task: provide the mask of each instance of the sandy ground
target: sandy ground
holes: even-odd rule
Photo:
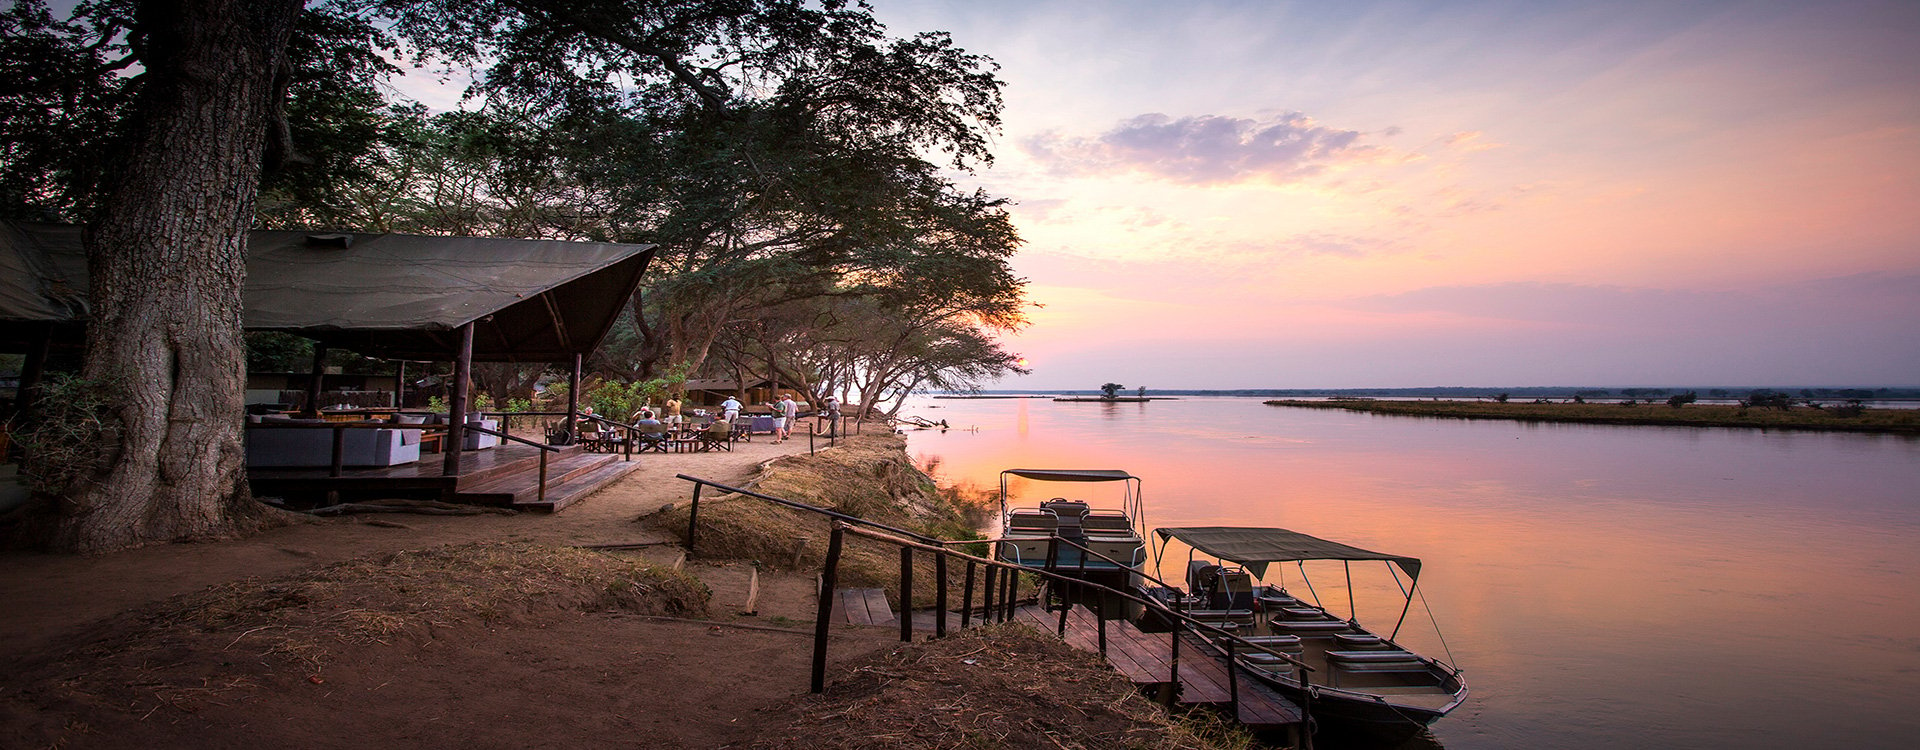
[[[321,563],[458,542],[507,541],[575,545],[671,541],[633,521],[648,512],[690,498],[693,484],[674,477],[682,473],[730,484],[744,484],[768,461],[808,450],[805,439],[775,445],[763,438],[737,445],[735,452],[636,456],[643,468],[557,515],[379,516],[409,528],[388,528],[350,519],[292,526],[233,541],[164,545],[99,557],[11,553],[0,557],[0,701],[0,745],[87,747],[238,747],[268,744],[301,747],[573,747],[590,743],[626,747],[721,747],[753,740],[759,727],[778,720],[763,710],[807,689],[813,595],[811,576],[761,577],[757,616],[743,615],[750,570],[744,566],[689,566],[713,591],[712,618],[753,627],[728,627],[618,615],[581,613],[523,628],[504,627],[356,650],[327,665],[324,679],[251,685],[209,701],[132,717],[96,707],[65,712],[45,701],[14,700],[73,664],[73,649],[96,635],[115,615],[173,596],[249,576],[274,577]],[[886,632],[847,628],[834,640],[834,661],[861,656],[888,645]],[[668,561],[678,548],[663,545],[628,553]]]

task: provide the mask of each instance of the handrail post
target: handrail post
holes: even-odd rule
[[[697,516],[700,497],[704,484],[696,483],[690,507],[688,531],[687,554],[690,559],[695,555],[695,551],[697,532]],[[839,529],[835,528],[835,533],[838,540]]]
[[[972,611],[973,594],[975,584],[977,563],[972,560],[968,560],[966,569],[964,585],[960,627],[964,629],[970,626]]]
[[[824,691],[827,648],[837,582],[837,568],[843,544],[844,526],[836,522],[832,529],[822,572],[822,581],[818,600],[811,680],[811,692],[818,694]]]
[[[1002,577],[1006,584],[1006,592],[1002,599],[1002,613],[1001,622],[1008,622],[1012,620],[1015,609],[1015,601],[1018,591],[1018,571],[1009,569]]]
[[[1169,665],[1169,682],[1172,688],[1163,694],[1166,706],[1172,706],[1179,691],[1179,680],[1178,676],[1181,640],[1180,636],[1187,626],[1183,622],[1176,622],[1173,630],[1169,634],[1171,642]]]
[[[1098,653],[1104,657],[1107,653],[1107,633],[1104,615],[1104,604],[1105,598],[1103,594],[1101,597],[1095,599],[1095,608],[1094,613],[1097,621],[1098,641]]]
[[[1240,714],[1240,702],[1237,675],[1238,670],[1235,659],[1238,643],[1232,640],[1227,640],[1226,666],[1231,707],[1233,715],[1237,721]]]
[[[981,619],[983,624],[993,624],[996,613],[994,604],[995,600],[997,581],[996,577],[998,572],[997,566],[987,565],[983,573],[982,608]]]
[[[900,634],[902,642],[912,643],[913,626],[911,618],[912,606],[913,566],[913,549],[903,545],[900,549]]]
[[[544,450],[539,450],[539,472],[537,494],[537,499],[539,503],[544,504],[546,496],[548,473],[548,451]]]
[[[935,556],[936,578],[936,624],[935,637],[939,638],[947,636],[948,577],[947,567],[947,553],[943,550]]]

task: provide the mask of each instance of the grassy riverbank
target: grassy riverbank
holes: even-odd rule
[[[1269,405],[1306,408],[1333,409],[1402,416],[1601,424],[1755,428],[1884,433],[1920,435],[1920,409],[1849,409],[1796,406],[1788,409],[1740,407],[1736,405],[1688,404],[1677,408],[1658,403],[1625,404],[1609,403],[1504,403],[1484,401],[1408,401],[1355,399],[1324,401],[1274,400],[1263,402]]]

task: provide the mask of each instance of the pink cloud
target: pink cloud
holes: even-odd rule
[[[1023,145],[1030,155],[1057,171],[1069,174],[1095,174],[1137,171],[1188,184],[1234,183],[1255,180],[1294,182],[1322,173],[1334,165],[1378,158],[1382,149],[1361,143],[1362,132],[1324,127],[1305,115],[1294,111],[1265,121],[1213,115],[1177,118],[1152,112],[1128,119],[1098,137],[1073,137],[1051,132],[1027,140]]]

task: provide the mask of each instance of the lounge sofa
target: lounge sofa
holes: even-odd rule
[[[331,467],[333,430],[302,428],[279,428],[268,426],[273,422],[298,423],[324,423],[324,420],[264,420],[257,424],[250,424],[246,432],[247,465],[251,468],[292,467]],[[417,462],[420,458],[420,430],[377,428],[350,428],[345,430],[342,465],[358,467],[392,466]]]

